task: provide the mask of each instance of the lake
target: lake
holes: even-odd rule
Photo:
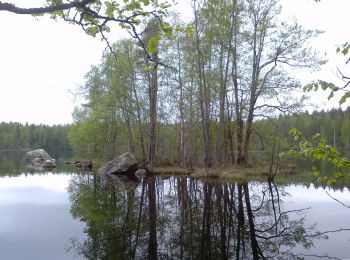
[[[125,178],[118,179],[113,183],[101,180],[89,172],[81,172],[68,165],[60,164],[51,172],[43,172],[26,168],[19,155],[1,152],[0,160],[0,259],[14,259],[18,260],[39,259],[148,259],[257,259],[350,259],[350,208],[345,206],[350,204],[350,192],[347,187],[325,188],[317,184],[303,185],[299,184],[277,185],[271,182],[227,183],[205,182],[192,179],[187,176],[175,177],[153,177],[141,180]]]

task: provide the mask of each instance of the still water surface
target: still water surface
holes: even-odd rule
[[[27,169],[20,161],[0,158],[0,259],[134,259],[145,259],[149,258],[172,259],[294,259],[298,257],[308,259],[350,259],[350,226],[350,209],[331,198],[329,195],[350,206],[350,193],[348,188],[325,189],[312,184],[305,186],[299,184],[281,185],[266,182],[236,183],[207,183],[196,181],[186,177],[151,178],[139,181],[124,178],[112,183],[108,183],[87,172],[78,172],[73,168],[62,165],[52,172],[41,172]]]

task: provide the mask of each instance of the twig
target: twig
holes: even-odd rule
[[[296,256],[306,257],[310,257],[323,258],[335,260],[342,260],[342,259],[335,257],[330,256],[326,254],[325,255],[321,255],[307,254],[299,254]]]
[[[315,237],[328,234],[332,233],[336,233],[344,231],[350,231],[350,228],[338,228],[340,229],[327,231],[321,232],[317,232],[313,234],[309,234],[303,237]]]
[[[326,194],[332,199],[339,203],[345,207],[350,208],[350,206],[345,204],[339,200],[335,198],[328,193],[328,191],[326,191]]]

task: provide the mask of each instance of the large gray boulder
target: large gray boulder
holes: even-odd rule
[[[52,160],[51,156],[43,149],[38,149],[36,150],[30,151],[25,154],[25,161],[29,161],[27,162],[34,161],[41,161]]]
[[[56,160],[52,158],[51,157],[44,149],[39,149],[31,151],[30,151],[25,154],[24,158],[26,163],[29,168],[39,169],[40,168],[52,168],[56,167]]]
[[[137,169],[137,161],[134,155],[128,152],[126,153],[121,155],[115,159],[110,161],[106,164],[100,168],[99,168],[97,172],[99,175],[108,174],[116,174],[114,175],[121,174],[134,173]]]

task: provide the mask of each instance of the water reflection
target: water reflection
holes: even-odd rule
[[[315,239],[327,239],[322,232],[317,232],[315,224],[306,224],[305,220],[307,209],[303,208],[285,209],[284,200],[288,195],[284,188],[278,187],[272,182],[262,183],[221,184],[217,183],[204,183],[186,178],[171,178],[165,179],[152,177],[142,180],[135,189],[127,189],[121,185],[112,184],[103,182],[92,175],[77,175],[71,181],[68,189],[72,205],[71,212],[74,217],[84,221],[86,225],[85,232],[88,238],[84,241],[71,241],[80,256],[90,259],[251,259],[298,259],[303,256],[299,253],[312,247]]]
[[[66,248],[69,247],[69,238],[73,236],[84,240],[84,235],[82,231],[84,224],[72,219],[70,212],[70,205],[66,190],[71,174],[45,174],[27,176],[23,175],[16,177],[0,177],[0,259],[12,260],[23,259],[29,260],[46,259],[60,260],[63,259],[83,259],[81,258],[76,258],[74,252],[66,253]]]
[[[27,169],[25,165],[23,163],[23,157],[25,153],[25,151],[13,151],[1,152],[0,150],[0,176],[10,176],[8,175],[17,176],[19,175]]]

